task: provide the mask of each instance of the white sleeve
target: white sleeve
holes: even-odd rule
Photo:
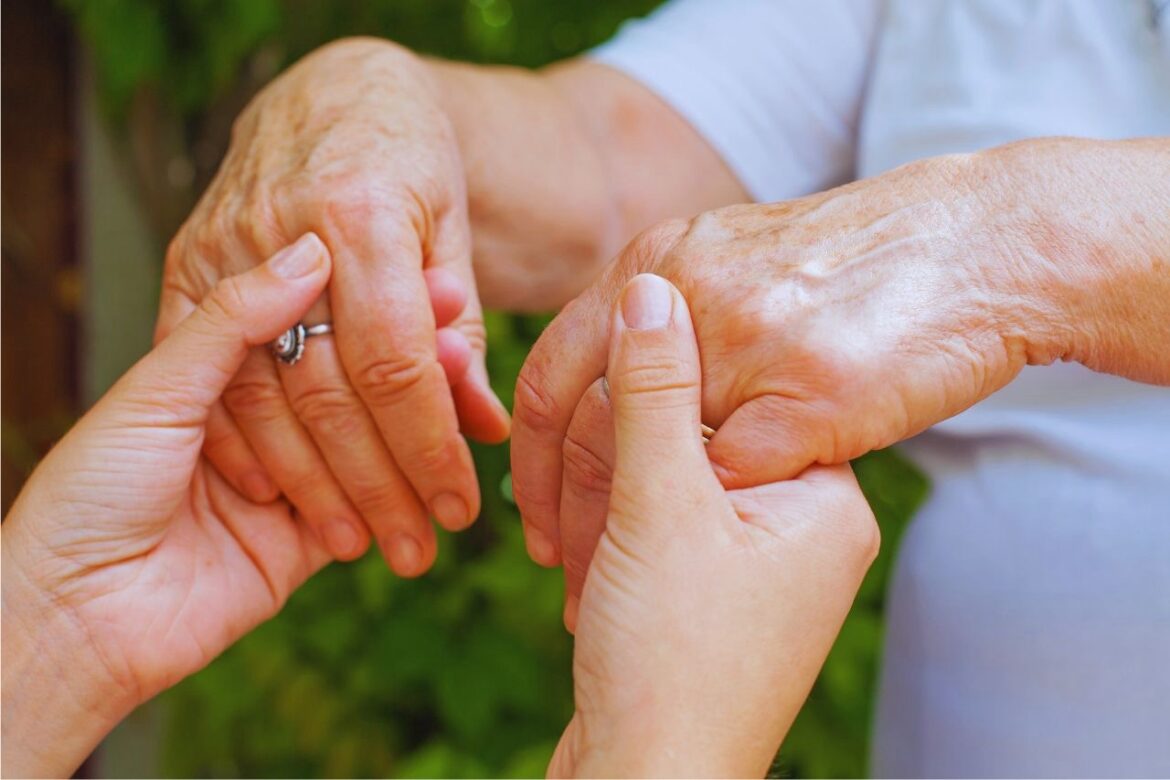
[[[820,191],[853,178],[858,119],[881,14],[881,0],[672,0],[648,17],[626,23],[612,40],[589,53],[590,58],[622,71],[647,86],[687,119],[723,158],[754,199],[765,203]]]

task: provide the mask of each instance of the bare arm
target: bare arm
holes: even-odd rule
[[[519,310],[545,310],[559,307],[580,292],[635,233],[656,222],[750,199],[716,151],[681,117],[646,87],[610,67],[577,58],[536,72],[507,67],[483,67],[436,61],[428,62],[444,108],[455,129],[466,172],[477,282],[484,305]]]
[[[519,376],[513,436],[513,485],[534,559],[549,565],[564,557],[567,572],[583,573],[600,525],[581,531],[582,518],[602,518],[609,482],[573,465],[570,453],[589,448],[588,439],[565,444],[591,383],[605,373],[606,320],[624,284],[637,273],[654,272],[680,284],[694,313],[704,371],[703,422],[719,430],[705,449],[726,487],[744,487],[794,476],[812,463],[837,464],[904,439],[971,406],[1009,383],[1024,367],[1066,360],[1140,382],[1170,383],[1170,138],[1117,141],[1053,138],[1030,140],[977,153],[924,160],[820,194],[782,203],[730,207],[657,226],[634,239],[602,276],[545,330]],[[581,506],[567,513],[561,500],[583,483]]]
[[[1157,385],[1170,383],[1170,137],[1114,142],[1056,138],[1022,142],[984,152],[986,179],[1012,182],[1013,186],[1001,187],[1000,216],[1005,263],[986,264],[986,272],[998,290],[1015,292],[1018,315],[1004,337],[1010,349],[1021,350],[1028,364],[1046,364],[1058,359],[1079,362],[1095,370]]]
[[[646,90],[605,67],[578,61],[537,73],[430,62],[386,40],[362,38],[337,41],[305,57],[258,94],[234,125],[231,148],[216,178],[169,248],[157,337],[162,338],[209,292],[215,281],[244,271],[307,231],[319,235],[337,264],[327,294],[305,315],[308,323],[332,322],[332,335],[308,343],[302,363],[280,366],[261,352],[248,359],[208,421],[207,454],[218,470],[250,498],[264,502],[284,493],[336,558],[356,558],[374,539],[391,567],[401,576],[416,576],[428,569],[438,547],[431,517],[449,531],[464,529],[479,514],[480,494],[465,437],[497,443],[508,436],[509,415],[490,387],[484,356],[486,344],[477,278],[489,305],[530,310],[554,309],[581,291],[637,228],[671,214],[687,214],[744,197],[730,173],[690,127]]]

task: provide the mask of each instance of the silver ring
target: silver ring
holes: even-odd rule
[[[298,362],[304,354],[306,339],[311,336],[323,335],[332,333],[333,329],[331,323],[326,322],[306,327],[303,323],[298,323],[287,330],[271,343],[271,349],[274,356],[281,362],[290,366]]]

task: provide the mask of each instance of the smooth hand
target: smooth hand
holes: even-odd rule
[[[1166,308],[1151,291],[1165,288],[1165,278],[1149,272],[1149,256],[1140,254],[1132,227],[1163,222],[1164,210],[1145,193],[1150,187],[1125,187],[1154,162],[1165,162],[1165,149],[1051,140],[920,162],[825,193],[785,203],[731,207],[653,228],[633,241],[597,283],[564,310],[543,335],[528,358],[517,386],[513,440],[513,483],[532,557],[548,566],[564,560],[570,597],[579,593],[590,555],[604,524],[608,480],[601,405],[589,386],[605,371],[609,312],[628,278],[650,271],[674,281],[690,303],[702,357],[702,421],[717,430],[707,449],[721,483],[732,490],[790,477],[812,464],[837,464],[901,440],[972,405],[1008,383],[1025,365],[1071,359],[1140,379],[1157,379],[1167,364],[1151,357],[1158,312]],[[1112,311],[1124,314],[1110,328],[1102,320]],[[1086,211],[1091,203],[1120,205]]]
[[[245,271],[307,230],[317,232],[333,256],[334,272],[329,291],[305,316],[306,325],[332,320],[334,334],[311,339],[301,362],[289,367],[258,351],[248,359],[209,419],[206,452],[213,465],[243,494],[262,502],[284,494],[336,558],[351,559],[364,553],[372,533],[393,570],[406,577],[423,573],[433,561],[437,542],[428,514],[450,531],[466,527],[479,513],[479,492],[465,435],[494,443],[508,436],[508,415],[489,387],[484,360],[484,329],[472,271],[464,172],[452,127],[438,104],[426,67],[412,54],[387,42],[368,39],[334,43],[304,59],[264,90],[235,123],[231,147],[219,173],[169,249],[158,333],[163,337],[223,278]]]
[[[613,317],[606,375],[613,412],[612,445],[616,460],[607,522],[587,577],[578,617],[574,664],[576,710],[549,768],[552,776],[682,776],[737,777],[762,776],[813,683],[878,547],[877,526],[848,466],[811,467],[794,480],[726,491],[715,474],[700,435],[700,368],[695,336],[684,298],[661,277],[640,275],[630,282]]]
[[[285,501],[255,503],[223,479],[200,454],[210,410],[246,358],[304,314],[328,284],[331,260],[319,239],[309,234],[254,271],[218,283],[196,310],[109,391],[37,468],[3,525],[3,776],[68,776],[107,731],[137,705],[200,668],[246,632],[275,614],[291,592],[331,557]]]

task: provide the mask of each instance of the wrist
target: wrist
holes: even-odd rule
[[[1018,344],[1027,364],[1041,365],[1060,360],[1081,362],[1093,369],[1150,379],[1150,367],[1133,362],[1135,355],[1150,352],[1143,326],[1156,325],[1158,315],[1150,305],[1164,299],[1170,274],[1151,273],[1151,266],[1170,255],[1170,213],[1164,208],[1170,159],[1166,142],[1148,141],[1110,142],[1057,138],[1026,141],[999,147],[974,155],[984,187],[985,232],[992,251],[984,253],[996,267],[986,272],[1000,304],[1000,333],[1006,344]],[[1162,294],[1150,293],[1161,286]]]
[[[527,312],[543,312],[558,309],[582,292],[626,241],[609,180],[603,174],[602,155],[556,82],[547,73],[506,66],[487,67],[430,59],[424,60],[438,103],[453,129],[463,167],[473,250],[473,265],[480,299],[486,307]],[[550,142],[558,144],[550,156]]]
[[[15,510],[5,521],[0,545],[3,585],[0,594],[0,618],[3,641],[2,685],[3,691],[3,741],[5,745],[2,772],[4,776],[69,776],[109,731],[139,703],[124,684],[119,681],[90,642],[86,631],[68,609],[27,575],[17,550],[22,543],[20,520]]]
[[[684,704],[672,706],[666,711],[637,707],[605,716],[589,716],[578,712],[558,751],[551,773],[568,772],[577,777],[763,777],[779,747],[778,740],[759,739],[760,734],[741,734],[713,722],[709,712],[698,717]]]

